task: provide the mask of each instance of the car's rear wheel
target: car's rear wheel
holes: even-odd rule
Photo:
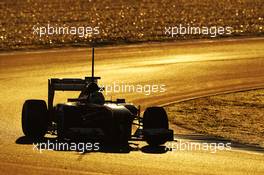
[[[147,143],[151,146],[157,146],[166,143],[167,140],[168,139],[161,134],[160,134],[159,130],[163,130],[168,130],[169,125],[168,122],[168,118],[165,110],[161,107],[150,107],[146,109],[143,116],[143,129],[144,137]],[[153,131],[154,129],[154,131],[158,130],[159,131],[154,134],[148,134]],[[149,131],[151,131],[150,132],[146,132]]]
[[[23,106],[22,113],[22,129],[25,136],[32,138],[38,139],[44,137],[48,127],[48,113],[47,106],[44,100],[26,100]]]

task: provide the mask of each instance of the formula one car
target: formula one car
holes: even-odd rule
[[[118,144],[119,145],[128,144],[128,140],[145,140],[150,146],[156,146],[164,144],[165,142],[173,140],[173,130],[169,130],[168,118],[165,110],[161,107],[148,107],[144,112],[143,117],[140,116],[140,106],[137,107],[130,103],[126,103],[125,99],[118,99],[114,101],[110,100],[105,100],[102,90],[98,85],[98,80],[100,77],[94,77],[94,49],[92,49],[92,76],[83,79],[67,78],[64,79],[52,78],[48,80],[48,106],[44,100],[33,99],[24,101],[22,112],[22,128],[25,136],[36,139],[43,138],[48,133],[52,133],[56,134],[58,139],[67,140],[83,139],[97,141],[104,143]],[[78,98],[71,98],[65,103],[53,106],[55,91],[80,91],[80,94]],[[131,132],[137,128],[133,135]],[[132,130],[132,125],[138,126],[133,128]]]

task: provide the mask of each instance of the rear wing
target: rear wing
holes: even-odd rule
[[[85,77],[84,79],[74,78],[66,78],[60,79],[56,78],[52,78],[48,80],[48,108],[49,110],[52,109],[53,105],[54,96],[56,91],[82,91],[88,83],[94,82],[97,83],[97,80],[101,78],[99,77]]]
[[[50,110],[53,108],[53,104],[54,96],[56,91],[82,91],[88,83],[95,82],[97,85],[97,80],[101,78],[99,77],[95,77],[94,74],[94,47],[92,50],[92,76],[90,77],[85,77],[84,79],[76,78],[66,78],[60,79],[56,78],[52,78],[48,80],[48,110]]]

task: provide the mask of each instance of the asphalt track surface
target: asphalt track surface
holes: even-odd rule
[[[134,148],[128,153],[124,153],[112,151],[98,152],[87,152],[83,154],[73,151],[51,151],[45,150],[41,153],[33,149],[32,143],[23,140],[21,128],[21,110],[24,100],[32,98],[47,99],[47,79],[53,77],[61,78],[66,77],[74,77],[79,78],[90,75],[91,50],[83,48],[71,48],[69,49],[56,49],[44,51],[0,53],[0,101],[0,109],[1,113],[0,122],[0,174],[134,174],[245,174],[264,174],[264,154],[250,149],[234,148],[230,151],[219,150],[215,153],[202,150],[178,150],[163,152],[159,150],[148,150],[145,143],[136,141],[130,146]],[[97,48],[95,52],[96,65],[95,74],[102,77],[101,84],[112,84],[113,82],[126,84],[141,85],[152,84],[165,85],[167,91],[160,93],[152,93],[148,95],[139,92],[119,93],[108,93],[108,98],[124,97],[129,101],[142,106],[158,105],[209,95],[227,92],[264,87],[264,38],[252,38],[250,39],[230,39],[210,41],[194,41],[171,43],[163,43]],[[72,97],[70,93],[57,93],[56,102],[63,101],[67,95]],[[188,143],[195,142],[191,138],[187,139],[182,136],[176,135],[177,142],[170,142],[176,145],[180,139]]]

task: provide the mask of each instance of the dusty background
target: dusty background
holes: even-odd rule
[[[34,0],[17,1],[15,0],[2,0],[0,3],[0,50],[43,47],[52,47],[59,46],[88,45],[92,42],[99,44],[128,43],[132,42],[153,41],[174,40],[200,38],[211,38],[206,35],[179,35],[173,38],[165,35],[165,26],[173,26],[181,24],[187,26],[231,26],[233,29],[233,36],[263,36],[264,30],[264,6],[262,0],[191,0],[173,0],[107,0],[102,1],[98,0],[78,0],[74,1],[70,0],[54,0],[50,1]],[[93,26],[91,27],[99,26],[100,30],[100,35],[89,36],[81,38],[76,35],[48,35],[41,37],[37,35],[33,35],[33,25],[42,26],[48,24],[62,26]]]

